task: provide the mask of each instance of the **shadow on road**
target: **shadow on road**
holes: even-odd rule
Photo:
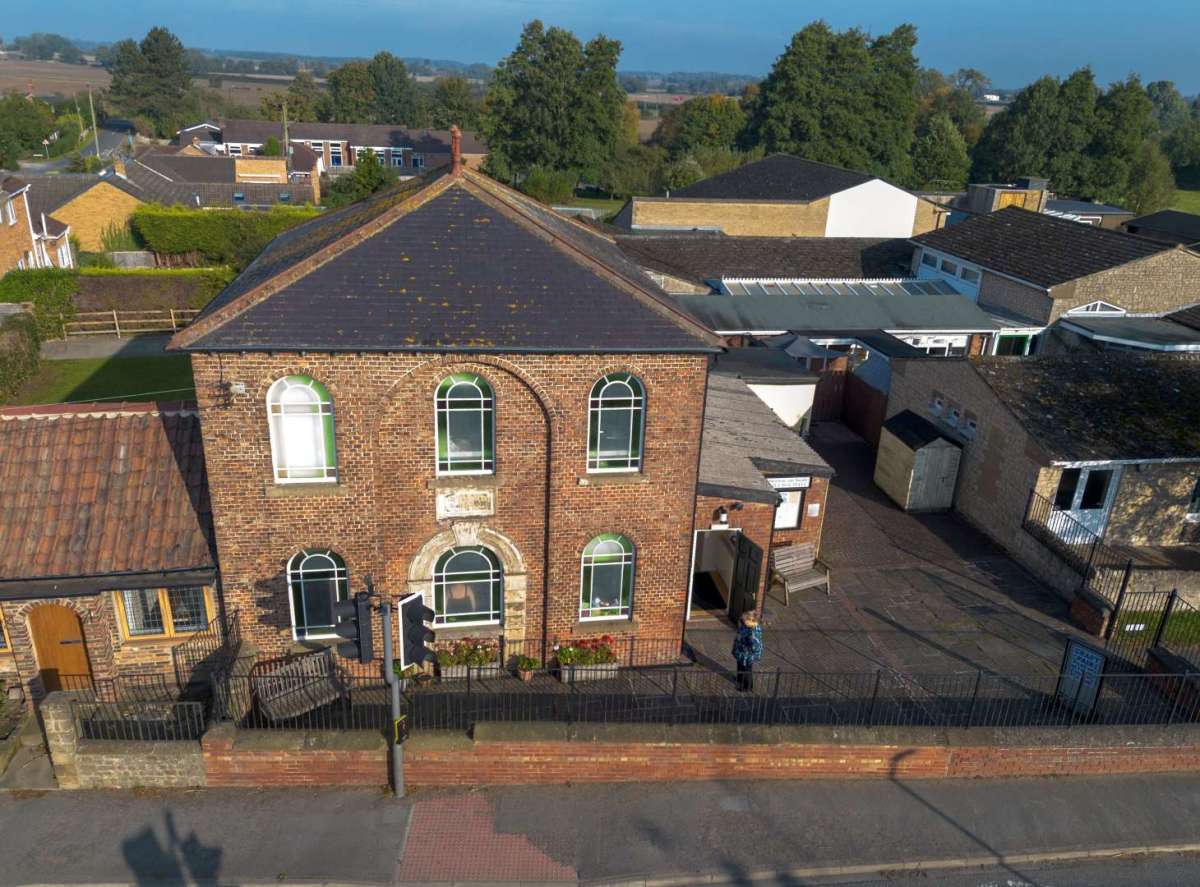
[[[122,852],[136,884],[208,884],[217,882],[223,855],[221,848],[203,844],[193,830],[181,840],[176,828],[173,814],[169,809],[164,815],[166,838],[165,845],[152,828],[145,828],[122,841]]]

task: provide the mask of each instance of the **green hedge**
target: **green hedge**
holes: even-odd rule
[[[236,273],[230,268],[182,269],[118,269],[93,267],[81,269],[75,300],[76,309],[81,311],[118,310],[141,310],[181,308],[202,308],[222,289],[231,282]]]
[[[243,268],[278,234],[319,215],[320,211],[310,207],[275,207],[263,212],[235,210],[200,210],[152,205],[136,208],[132,218],[132,227],[151,251],[166,254],[184,254],[198,252],[207,263]]]
[[[7,402],[27,380],[36,373],[39,367],[41,338],[36,320],[27,314],[12,315],[0,322],[0,402]]]
[[[63,318],[70,319],[75,313],[74,297],[77,289],[77,272],[70,270],[48,269],[11,271],[0,279],[0,302],[19,303],[26,302],[33,303],[33,311],[41,338],[56,338],[61,336]]]

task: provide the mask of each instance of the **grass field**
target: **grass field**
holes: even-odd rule
[[[96,88],[105,88],[109,85],[111,78],[107,70],[101,68],[81,65],[71,65],[47,61],[0,60],[0,93],[16,90],[24,94],[31,81],[35,95],[49,95],[57,93],[66,97],[85,90],[89,84]]]
[[[1179,189],[1176,192],[1171,208],[1191,213],[1200,214],[1200,190],[1195,190]]]
[[[189,358],[185,354],[158,357],[108,358],[64,360],[44,360],[37,374],[22,387],[12,404],[18,405],[96,401],[146,401],[192,399],[194,395],[193,381]]]

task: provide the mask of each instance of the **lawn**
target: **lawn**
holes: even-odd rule
[[[24,385],[13,400],[13,404],[19,405],[109,400],[149,401],[189,399],[194,398],[193,380],[189,358],[185,355],[59,360],[43,360],[38,373]]]
[[[1190,190],[1180,189],[1176,191],[1174,199],[1171,204],[1171,208],[1191,213],[1200,214],[1200,190]]]
[[[569,201],[570,205],[598,209],[603,213],[604,218],[608,218],[620,210],[626,201],[622,199],[597,197],[585,197],[575,196]]]

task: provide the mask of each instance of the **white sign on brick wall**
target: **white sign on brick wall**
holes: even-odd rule
[[[495,491],[490,489],[461,489],[438,490],[436,497],[436,516],[438,520],[493,515],[495,511]]]

